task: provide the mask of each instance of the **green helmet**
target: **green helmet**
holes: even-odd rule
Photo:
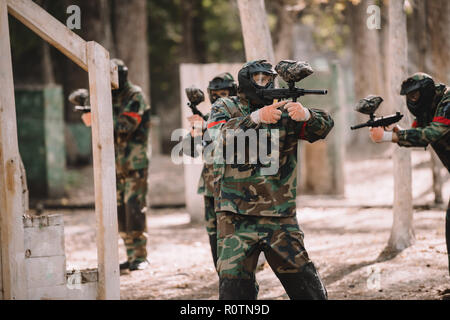
[[[409,110],[417,119],[419,123],[425,124],[430,121],[432,117],[431,113],[433,113],[431,109],[436,92],[436,87],[435,83],[433,79],[430,75],[423,73],[416,73],[402,83],[401,90],[400,94],[407,96],[411,93],[415,91],[420,91],[420,96],[417,101],[413,101],[407,98],[407,106]]]
[[[233,96],[237,95],[237,86],[234,80],[234,79],[230,73],[226,72],[226,73],[219,74],[210,81],[207,89],[208,93],[211,103],[214,103],[219,97],[218,95],[212,94],[212,90],[229,90],[229,96]]]

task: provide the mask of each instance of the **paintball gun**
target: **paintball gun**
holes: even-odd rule
[[[275,70],[281,77],[284,81],[288,83],[288,88],[272,89],[261,89],[257,91],[257,94],[264,98],[280,100],[291,99],[296,102],[299,97],[306,95],[326,95],[328,90],[309,90],[295,87],[295,83],[300,81],[312,74],[313,70],[308,62],[286,60],[282,60],[276,65]]]
[[[205,100],[204,93],[199,89],[193,86],[192,87],[186,88],[185,91],[189,101],[188,103],[188,107],[192,110],[193,114],[201,116],[205,121],[207,120],[206,116],[201,113],[198,109],[197,106],[202,102]]]
[[[70,94],[68,98],[69,102],[75,105],[74,110],[74,111],[86,113],[91,112],[91,108],[89,104],[89,93],[87,89],[78,89],[76,90]]]
[[[371,95],[369,96],[359,101],[355,109],[358,112],[369,115],[370,119],[365,123],[354,126],[351,127],[351,130],[355,130],[360,129],[366,127],[386,127],[395,123],[399,122],[404,116],[399,112],[395,112],[397,114],[388,116],[376,118],[375,112],[383,101],[382,97]]]

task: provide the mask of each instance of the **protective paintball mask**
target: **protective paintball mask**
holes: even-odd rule
[[[402,85],[401,95],[405,95],[408,109],[417,119],[420,125],[426,125],[430,121],[432,117],[431,113],[431,109],[434,99],[436,92],[435,84],[432,78],[425,78],[421,80],[416,80],[412,78],[406,80]]]
[[[273,103],[272,99],[265,98],[256,92],[261,89],[270,89],[274,88],[274,82],[277,74],[273,69],[271,64],[264,60],[257,61],[253,61],[248,63],[238,72],[239,92],[244,93],[252,108],[260,108],[266,105],[269,105]]]

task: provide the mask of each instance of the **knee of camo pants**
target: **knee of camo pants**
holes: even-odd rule
[[[255,274],[257,262],[260,251],[258,241],[258,234],[254,232],[255,228],[252,226],[254,218],[250,217],[244,217],[240,215],[228,212],[220,212],[217,216],[217,254],[218,258],[217,265],[217,269],[220,278],[235,279],[255,279]]]
[[[217,222],[214,204],[214,198],[212,197],[204,196],[205,214],[206,229],[209,236],[216,236],[217,232]]]
[[[146,248],[148,235],[144,232],[140,231],[132,231],[134,232],[125,233],[121,232],[120,234],[124,242],[126,250],[127,256],[127,260],[130,262],[135,261],[146,260],[147,256],[147,252]]]
[[[126,215],[126,232],[137,231],[146,231],[146,215],[147,177],[146,170],[136,170],[129,175],[131,176],[125,179],[124,199]]]

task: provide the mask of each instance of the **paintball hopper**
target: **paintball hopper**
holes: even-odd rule
[[[89,91],[86,89],[77,89],[69,95],[68,99],[70,103],[74,104],[76,106],[86,106],[88,103],[89,95]]]
[[[205,98],[204,94],[201,89],[195,88],[197,87],[191,86],[193,87],[186,88],[185,91],[189,101],[190,101],[190,103],[194,105],[198,105],[199,104],[205,100]]]
[[[290,83],[294,82],[298,82],[309,76],[314,72],[312,68],[309,63],[304,61],[282,60],[276,65],[275,70],[282,79],[286,82]]]
[[[360,100],[356,106],[355,110],[363,114],[370,115],[374,114],[377,109],[378,109],[380,105],[384,100],[380,96],[370,95],[365,98]]]

